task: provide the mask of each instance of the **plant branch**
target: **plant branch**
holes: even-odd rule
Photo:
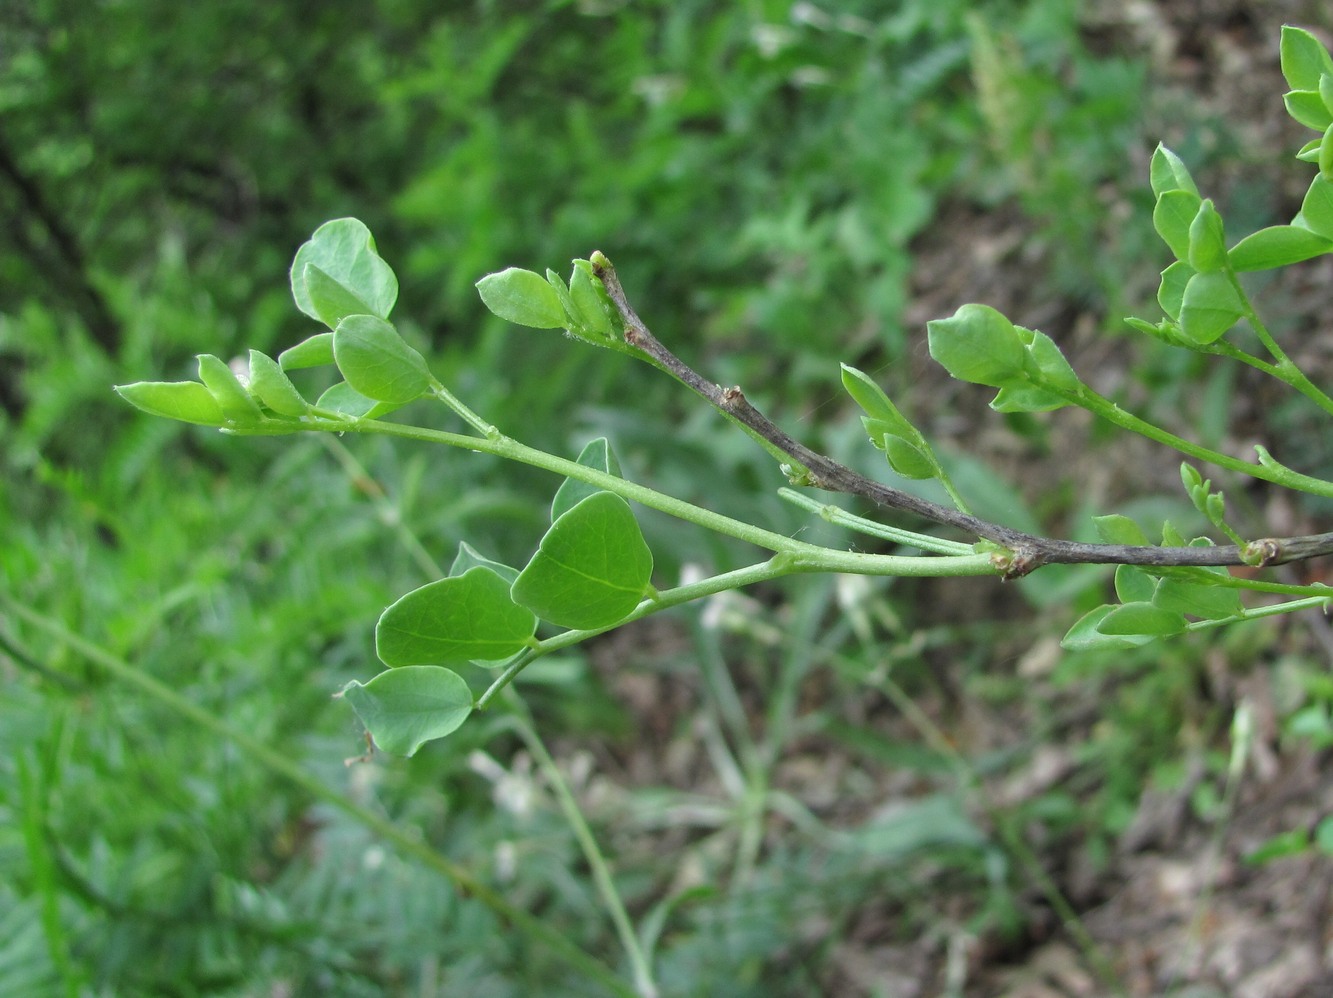
[[[1262,567],[1333,554],[1333,533],[1296,537],[1259,539],[1244,545],[1231,544],[1202,547],[1174,547],[1084,543],[1037,536],[973,516],[870,479],[796,441],[749,403],[740,387],[721,388],[702,377],[667,349],[648,329],[631,306],[610,262],[600,251],[592,254],[592,262],[623,322],[625,342],[693,390],[722,413],[737,420],[805,469],[793,482],[829,491],[862,496],[878,504],[961,530],[1007,549],[1007,554],[996,556],[1005,578],[1018,578],[1046,564],[1121,564],[1162,567],[1247,565]]]

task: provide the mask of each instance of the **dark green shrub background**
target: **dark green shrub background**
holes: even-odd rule
[[[471,285],[506,265],[567,270],[569,258],[605,250],[656,332],[720,383],[737,381],[813,442],[846,452],[858,431],[835,394],[838,359],[878,371],[891,392],[912,394],[923,332],[906,324],[919,250],[969,244],[950,227],[1003,217],[1038,251],[1026,291],[1072,313],[1116,316],[1151,294],[1153,244],[1104,209],[1143,210],[1149,100],[1145,56],[1129,34],[1088,26],[1072,1],[792,4],[698,2],[318,3],[18,0],[0,14],[0,565],[7,590],[390,813],[609,960],[616,952],[569,833],[551,812],[506,806],[473,749],[508,766],[516,746],[480,721],[412,762],[342,767],[361,747],[351,713],[328,698],[343,682],[375,673],[370,631],[379,610],[422,578],[367,494],[317,440],[239,440],[143,418],[112,398],[111,383],[190,377],[195,353],[279,352],[311,331],[289,299],[285,274],[295,248],[326,218],[360,216],[400,276],[399,326],[458,394],[513,435],[573,456],[591,435],[610,434],[630,475],[719,509],[798,530],[802,520],[771,497],[778,481],[768,461],[643,368],[487,317]],[[479,910],[213,741],[108,683],[93,666],[8,619],[0,627],[0,974],[27,994],[296,994],[567,993],[562,973]],[[837,854],[820,877],[812,844],[775,846],[746,891],[708,899],[662,943],[663,961],[684,995],[723,977],[762,995],[820,987],[827,952],[815,948],[794,978],[780,956],[801,931],[793,909],[860,904],[857,858]],[[345,441],[424,543],[446,564],[461,538],[498,557],[519,557],[539,534],[553,481],[476,456]],[[529,687],[545,732],[633,747],[634,720],[580,653]],[[977,892],[982,930],[1015,920],[999,875],[962,837],[937,860]],[[645,518],[665,578],[691,558],[724,569],[741,554]],[[856,646],[845,630],[818,638],[835,594],[824,584],[795,599],[791,631],[838,653]],[[1106,745],[1112,769],[1141,771],[1172,751],[1172,727]],[[1204,176],[1222,130],[1203,113],[1175,122]],[[672,871],[626,864],[627,892],[640,912],[663,894]],[[905,927],[931,925],[931,908],[911,888]],[[1097,581],[1083,575],[1037,602],[1069,600]],[[1100,806],[1124,809],[1133,785],[1107,792]]]

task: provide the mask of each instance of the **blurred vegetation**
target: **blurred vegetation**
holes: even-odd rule
[[[328,695],[369,670],[374,615],[421,577],[398,523],[446,563],[463,534],[504,558],[537,536],[551,482],[465,454],[425,454],[375,441],[238,441],[140,417],[111,397],[112,382],[188,375],[196,352],[285,348],[309,331],[289,301],[285,274],[293,250],[326,218],[363,217],[403,280],[399,324],[464,400],[526,440],[575,452],[593,432],[609,432],[630,473],[710,505],[798,530],[762,457],[640,369],[488,320],[471,284],[502,266],[555,267],[599,247],[613,257],[658,334],[720,380],[742,380],[786,414],[806,414],[830,396],[838,358],[878,367],[909,356],[905,313],[916,247],[946,215],[1003,209],[1055,255],[1033,282],[1082,306],[1118,309],[1144,244],[1106,234],[1107,201],[1140,204],[1146,69],[1137,56],[1093,51],[1073,0],[855,2],[851,4],[654,2],[319,3],[20,0],[0,7],[0,559],[6,590],[392,817],[612,964],[617,950],[571,835],[512,735],[479,723],[415,759],[342,766],[362,749],[351,715]],[[1182,646],[1154,659],[1066,657],[1050,678],[1051,707],[1028,701],[1012,662],[1032,641],[994,617],[935,606],[916,627],[919,590],[883,585],[851,598],[830,579],[768,594],[730,625],[683,614],[662,648],[613,646],[617,669],[671,693],[665,731],[647,732],[588,656],[572,655],[524,691],[567,764],[593,753],[590,816],[609,848],[632,909],[651,928],[668,993],[811,994],[830,985],[843,936],[887,917],[890,937],[1023,934],[1032,894],[1002,828],[1030,827],[1100,855],[1129,818],[1144,779],[1182,754],[1181,732],[1226,728],[1195,696],[1201,646]],[[7,994],[587,994],[548,955],[330,811],[16,619],[1,619],[0,640],[0,992]],[[1024,757],[1060,724],[1064,687],[1103,698],[1077,782],[1012,815],[978,810],[967,785]],[[716,771],[616,780],[599,770],[702,729]],[[1027,736],[970,758],[968,707],[1023,715]],[[737,552],[663,536],[651,517],[644,525],[667,574],[694,558],[725,568]],[[788,780],[824,752],[842,760],[838,783],[799,801]],[[1030,589],[1032,602],[1065,610],[1102,577],[1084,572]],[[841,410],[801,425],[836,450],[860,432]],[[904,720],[903,699],[928,705],[954,756]]]

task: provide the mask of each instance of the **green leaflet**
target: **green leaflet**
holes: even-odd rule
[[[341,692],[380,748],[395,755],[412,756],[425,742],[447,736],[459,727],[472,712],[474,701],[469,685],[453,671],[436,666],[410,666],[383,672],[365,684],[354,681],[348,683]]]
[[[532,612],[516,604],[510,595],[510,584],[495,571],[478,565],[457,576],[433,582],[407,593],[384,611],[375,629],[376,651],[382,662],[392,667],[426,664],[443,664],[502,660],[529,646],[537,621]]]
[[[356,218],[343,218],[324,223],[297,251],[290,272],[291,291],[298,308],[312,318],[333,326],[328,320],[339,314],[355,314],[341,310],[353,301],[365,306],[357,311],[366,311],[382,319],[387,319],[396,301],[399,286],[392,269],[377,253],[374,240],[368,228]],[[339,292],[316,276],[311,289],[308,269],[311,265],[343,290]],[[313,300],[312,290],[320,301]]]
[[[405,342],[390,323],[371,315],[351,315],[341,321],[333,332],[333,348],[335,360],[346,381],[355,391],[375,401],[398,405],[405,404],[429,392],[432,377],[421,354]]]
[[[611,492],[598,492],[582,500],[556,519],[542,540],[539,549],[512,586],[512,599],[546,621],[571,629],[597,629],[615,624],[633,611],[649,593],[653,559],[627,501]]]
[[[536,328],[563,328],[566,323],[566,314],[558,293],[546,279],[534,272],[512,267],[500,272],[488,275],[477,282],[476,286],[483,302],[489,310],[501,318],[520,325]]]

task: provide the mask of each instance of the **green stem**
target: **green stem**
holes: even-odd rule
[[[1185,630],[1191,632],[1200,631],[1233,624],[1243,621],[1258,619],[1327,606],[1330,598],[1321,596],[1297,600],[1263,607],[1243,609],[1240,613],[1224,618],[1203,620],[1187,623]]]
[[[795,556],[790,571],[843,572],[858,574],[928,577],[999,574],[987,555],[930,558],[865,554],[857,552],[837,551],[810,544],[700,507],[641,485],[533,448],[503,435],[485,439],[428,428],[364,419],[354,420],[344,428],[354,432],[373,433],[444,444],[517,461],[593,485],[704,528],[751,543],[774,552]]]
[[[1228,268],[1227,273],[1231,283],[1244,304],[1245,311],[1244,315],[1257,337],[1273,358],[1276,363],[1269,373],[1304,395],[1327,413],[1333,414],[1333,399],[1312,383],[1280,346],[1258,314],[1247,294],[1236,273]]]
[[[484,420],[438,381],[432,379],[431,389],[434,397],[446,405],[483,436],[488,438],[497,435],[498,429]]]
[[[120,682],[159,702],[173,713],[212,734],[231,742],[258,764],[299,787],[311,797],[340,810],[393,845],[401,852],[449,879],[461,892],[471,895],[521,932],[542,942],[569,964],[613,993],[628,998],[638,998],[635,992],[600,962],[581,950],[555,929],[512,904],[469,871],[431,850],[424,842],[393,825],[389,820],[335,791],[281,753],[243,731],[233,727],[133,665],[66,629],[59,623],[20,604],[7,596],[0,595],[6,609],[105,670]]]
[[[657,998],[658,992],[650,967],[605,859],[589,826],[556,762],[537,733],[526,705],[511,691],[505,702],[513,711],[511,722],[545,774],[561,808],[579,843],[598,891],[608,911],[629,961],[636,991],[640,998]]]
[[[1083,384],[1073,391],[1042,382],[1041,387],[1078,405],[1116,425],[1173,448],[1184,454],[1239,473],[1311,494],[1333,498],[1333,483],[1301,474],[1285,467],[1278,469],[1238,459],[1187,440],[1129,413]]]
[[[975,553],[973,546],[963,542],[953,541],[875,522],[853,514],[836,505],[822,503],[790,488],[779,488],[777,493],[782,499],[818,515],[828,522],[895,543],[942,555],[967,555]]]
[[[579,643],[655,613],[708,596],[793,574],[839,572],[873,575],[958,575],[994,575],[995,570],[988,555],[928,558],[883,556],[834,551],[792,541],[815,554],[780,553],[767,561],[660,592],[653,599],[645,600],[624,618],[600,628],[571,630],[537,642],[516,661],[507,666],[477,701],[475,709],[484,710],[499,692],[536,658]],[[923,571],[923,566],[939,567],[941,572]],[[626,484],[621,479],[605,476],[611,482]]]

